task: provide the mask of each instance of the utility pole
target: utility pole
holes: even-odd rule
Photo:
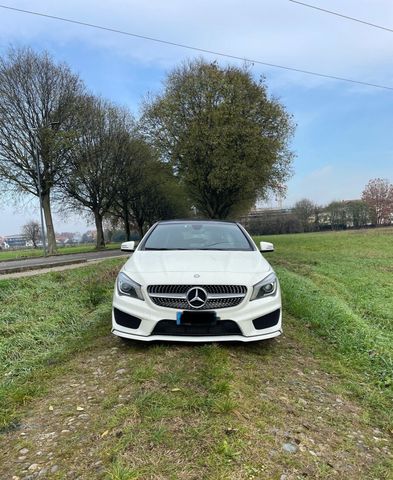
[[[36,165],[37,173],[38,189],[40,205],[40,210],[41,228],[41,232],[42,240],[43,244],[44,256],[47,256],[46,240],[46,236],[44,224],[43,209],[42,197],[41,178],[39,159],[38,155],[36,155]]]

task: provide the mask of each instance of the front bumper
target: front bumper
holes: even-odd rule
[[[217,342],[228,341],[251,342],[276,337],[282,333],[282,316],[280,287],[278,286],[276,295],[249,302],[250,290],[241,304],[236,307],[217,309],[216,312],[219,319],[217,323],[224,321],[230,321],[237,326],[237,333],[211,335],[206,330],[206,335],[202,333],[187,335],[184,331],[180,334],[176,335],[176,328],[170,328],[170,334],[157,334],[153,331],[158,329],[156,327],[161,321],[172,322],[175,327],[178,309],[159,307],[152,302],[144,290],[145,301],[143,301],[118,294],[117,289],[115,289],[113,300],[112,321],[112,333],[121,337],[143,341],[170,341],[193,342]],[[114,309],[129,315],[140,321],[136,321],[132,329],[116,322]],[[255,324],[260,327],[255,320],[270,314],[279,310],[275,324],[266,328],[256,328]]]

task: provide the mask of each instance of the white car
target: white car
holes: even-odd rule
[[[146,234],[136,248],[134,242],[123,242],[121,250],[134,252],[118,274],[113,297],[112,330],[114,334],[124,338],[144,341],[163,340],[192,342],[229,341],[250,342],[274,337],[282,334],[282,315],[280,285],[272,268],[262,255],[251,238],[242,226],[234,222],[201,220],[174,220],[157,222]],[[261,241],[261,252],[273,251],[273,244]]]

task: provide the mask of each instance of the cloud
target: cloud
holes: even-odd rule
[[[93,0],[58,2],[46,0],[12,0],[11,5],[145,35],[277,64],[388,85],[393,83],[393,64],[391,60],[391,33],[382,31],[296,5],[286,0],[249,0],[243,3],[236,0],[195,0],[189,3],[182,0],[151,0],[142,2],[138,0],[112,0],[108,2]],[[379,176],[391,178],[391,92],[333,81],[255,64],[251,67],[255,77],[266,74],[269,91],[281,98],[298,123],[294,144],[298,157],[295,162],[296,175],[289,183],[286,204],[291,204],[305,196],[323,204],[337,198],[357,198],[369,178]],[[90,89],[127,105],[136,111],[141,95],[149,91],[157,91],[166,72],[184,59],[201,55],[192,51],[71,24],[0,9],[0,50],[10,43],[49,49],[57,60],[67,61],[75,71],[79,71]],[[393,2],[389,0],[346,0],[329,0],[329,9],[387,26],[393,23]],[[313,0],[313,4],[326,8],[326,1]],[[219,58],[221,63],[237,63],[229,59]],[[0,224],[7,224],[2,216]],[[206,59],[216,58],[205,54]]]
[[[252,0],[245,2],[217,0],[213,2],[205,0],[197,0],[193,2],[152,0],[145,2],[114,0],[110,2],[98,2],[94,0],[60,2],[36,1],[20,0],[12,2],[14,6],[99,24],[127,31],[236,55],[284,65],[373,82],[390,83],[393,71],[389,33],[299,6],[284,0]],[[49,44],[54,43],[66,46],[70,42],[80,41],[90,45],[94,49],[105,49],[118,56],[134,60],[146,65],[160,65],[164,68],[169,68],[181,58],[199,55],[194,52],[80,26],[3,10],[1,32],[2,43],[9,40],[25,41],[43,39]],[[383,24],[392,16],[393,9],[392,4],[389,0],[346,1],[345,6],[338,0],[331,0],[328,8]],[[330,81],[255,65],[255,72],[268,72],[273,81],[298,83],[318,86]],[[325,5],[314,0],[315,4]]]

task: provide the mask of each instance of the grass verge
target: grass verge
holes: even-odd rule
[[[393,363],[391,338],[377,329],[373,328],[350,309],[347,305],[337,298],[332,297],[317,286],[310,280],[283,268],[276,268],[284,293],[283,297],[285,310],[296,318],[296,321],[303,323],[313,332],[315,336],[323,339],[327,349],[332,351],[331,357],[336,359],[336,369],[345,371],[346,378],[350,379],[347,386],[357,397],[361,401],[373,406],[374,416],[382,426],[393,428],[393,415],[390,407],[393,401]],[[353,376],[347,373],[353,371]]]
[[[55,366],[61,364],[74,353],[87,347],[92,340],[107,330],[111,305],[110,300],[114,281],[120,266],[125,260],[113,259],[88,267],[65,272],[55,272],[33,277],[27,277],[14,280],[0,280],[0,424],[4,428],[11,423],[16,421],[18,407],[26,403],[30,398],[43,392],[44,388],[40,378],[44,376],[49,377]]]

